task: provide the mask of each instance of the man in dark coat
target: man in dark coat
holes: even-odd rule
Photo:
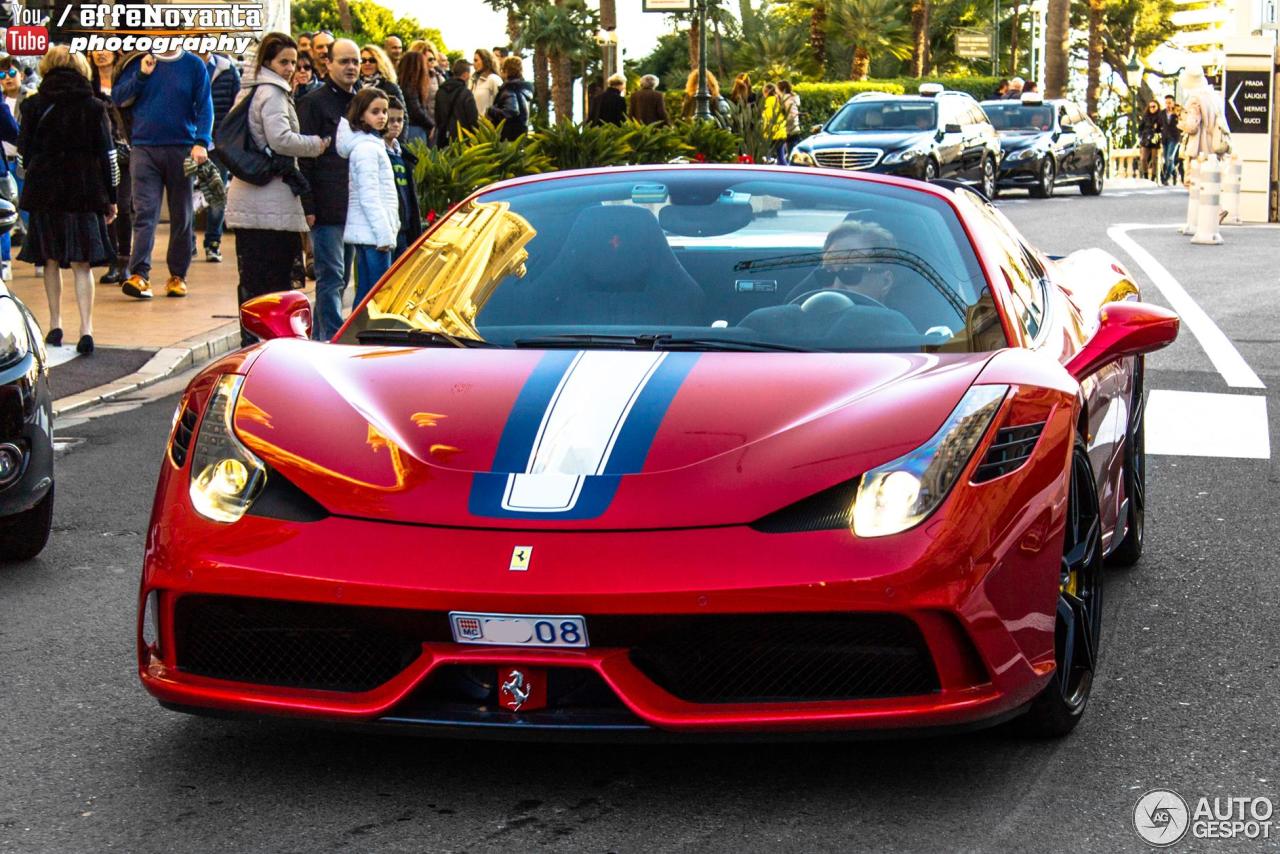
[[[240,73],[229,58],[219,54],[199,53],[210,76],[210,91],[213,109],[213,134],[215,138],[223,120],[232,107],[241,85]],[[224,228],[225,196],[222,204],[216,205],[210,203],[207,210],[203,242],[206,262],[221,263],[220,243]],[[225,186],[231,177],[228,172],[215,164]]]
[[[657,90],[658,78],[650,73],[641,77],[640,88],[631,95],[628,111],[630,117],[645,124],[667,124],[669,120],[665,105],[665,99],[662,93]]]
[[[352,246],[343,242],[348,206],[348,161],[337,153],[336,146],[331,146],[318,158],[299,158],[299,166],[311,190],[301,198],[310,225],[316,272],[316,307],[313,338],[327,341],[342,325],[341,299],[350,276],[353,257]],[[329,50],[329,73],[322,86],[300,99],[297,105],[300,133],[335,139],[339,122],[345,115],[356,90],[359,73],[359,49],[353,41],[342,39],[333,43]]]
[[[459,59],[453,64],[451,77],[441,84],[436,96],[435,113],[437,146],[443,148],[460,137],[459,128],[474,131],[478,124],[478,108],[468,84],[471,72],[471,64],[463,59]]]
[[[595,124],[605,124],[620,125],[625,121],[627,113],[627,105],[623,94],[626,84],[625,77],[619,74],[609,77],[608,84],[598,97],[595,113]]]

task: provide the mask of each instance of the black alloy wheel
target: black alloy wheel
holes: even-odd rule
[[[981,169],[981,188],[983,193],[987,199],[994,199],[997,193],[995,167],[993,159],[989,157],[984,157]]]
[[[939,168],[936,162],[931,158],[926,160],[923,179],[927,182],[932,182],[938,178]]]
[[[1054,194],[1056,179],[1056,170],[1052,157],[1046,156],[1043,160],[1038,170],[1037,182],[1030,189],[1031,196],[1038,198],[1050,198]]]
[[[1069,496],[1055,625],[1055,674],[1044,690],[1032,703],[1027,713],[1016,722],[1024,734],[1039,737],[1060,737],[1069,733],[1083,716],[1092,685],[1098,657],[1103,597],[1103,559],[1099,503],[1092,468],[1083,438],[1077,436],[1071,462]]]
[[[1088,179],[1080,185],[1082,195],[1089,196],[1097,196],[1102,194],[1104,185],[1106,164],[1101,155],[1096,155],[1094,161],[1093,167]]]
[[[1132,566],[1140,560],[1143,552],[1145,520],[1145,478],[1146,470],[1145,447],[1145,400],[1143,392],[1144,367],[1144,356],[1136,356],[1135,360],[1133,393],[1131,397],[1129,427],[1126,438],[1124,465],[1124,480],[1125,496],[1128,501],[1126,516],[1126,535],[1109,556],[1109,563],[1118,566]]]

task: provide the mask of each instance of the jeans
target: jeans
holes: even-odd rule
[[[355,306],[359,304],[389,269],[392,262],[392,251],[380,251],[373,245],[354,245],[357,270],[357,279],[355,297]]]
[[[316,225],[311,230],[316,276],[316,309],[314,314],[312,338],[316,340],[329,340],[340,328],[343,322],[342,313],[342,297],[349,279],[353,260],[353,247],[343,242],[344,225]]]
[[[150,278],[151,259],[162,196],[167,190],[170,231],[166,261],[170,275],[185,278],[189,269],[194,248],[192,179],[184,173],[183,163],[190,151],[189,146],[135,146],[132,150],[130,160],[135,218],[132,250],[128,273]]]
[[[1162,181],[1168,183],[1174,179],[1178,156],[1179,140],[1166,140],[1163,144],[1163,164],[1161,176]]]
[[[211,245],[220,243],[224,230],[225,206],[218,207],[208,206],[206,214],[206,221],[203,245],[207,250]],[[230,179],[230,173],[218,165],[218,170],[226,187]]]

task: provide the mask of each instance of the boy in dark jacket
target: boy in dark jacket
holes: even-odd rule
[[[414,174],[418,159],[413,153],[400,144],[400,137],[405,127],[406,117],[405,103],[392,97],[389,101],[388,118],[384,136],[393,171],[399,203],[400,227],[392,260],[400,257],[422,232],[420,204],[417,195]]]
[[[436,96],[435,111],[437,147],[443,148],[460,137],[459,128],[474,131],[478,124],[478,108],[468,84],[471,72],[471,64],[464,59],[460,59],[453,64],[451,77],[441,84]]]
[[[223,120],[232,107],[241,86],[240,74],[230,59],[220,54],[200,53],[210,77],[210,90],[213,109],[213,133],[215,137]],[[208,204],[203,242],[206,262],[218,263],[222,261],[220,243],[224,228],[225,195],[221,204],[216,204],[206,196]],[[214,164],[221,177],[224,187],[230,178],[229,173]]]
[[[529,102],[531,97],[528,84],[523,78],[523,63],[519,56],[513,55],[505,58],[502,63],[502,71],[505,82],[500,87],[493,106],[488,109],[487,117],[495,124],[502,123],[501,138],[508,141],[516,140],[527,134],[529,127]]]

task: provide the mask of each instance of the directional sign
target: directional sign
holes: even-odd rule
[[[665,13],[688,12],[693,11],[694,4],[693,0],[643,0],[643,12],[656,12]]]
[[[960,30],[955,33],[955,51],[957,56],[961,58],[989,58],[992,52],[991,37],[990,31],[972,30]]]
[[[1269,134],[1271,126],[1271,105],[1272,73],[1266,70],[1229,70],[1225,72],[1224,94],[1228,127],[1232,133],[1259,134]]]

